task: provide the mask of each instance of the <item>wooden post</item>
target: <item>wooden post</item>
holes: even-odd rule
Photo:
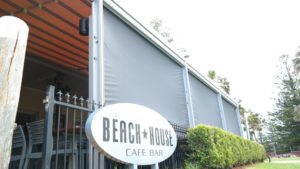
[[[24,61],[27,41],[29,28],[23,21],[15,17],[9,16],[0,17],[0,120],[1,124],[0,129],[0,169],[7,169],[9,164],[11,152],[11,148],[12,136],[15,123],[16,114],[18,105],[23,72]]]

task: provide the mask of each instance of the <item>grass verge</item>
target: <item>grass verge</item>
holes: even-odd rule
[[[291,157],[289,158],[272,158],[272,161],[292,161],[299,160],[300,162],[300,157]]]
[[[246,169],[300,169],[300,163],[259,163],[261,164],[257,164],[252,166],[247,167]]]

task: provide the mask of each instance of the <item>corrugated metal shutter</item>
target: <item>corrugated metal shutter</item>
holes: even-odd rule
[[[189,75],[190,82],[191,88],[192,97],[194,116],[195,120],[195,124],[205,124],[215,126],[222,128],[222,124],[219,107],[218,106],[218,101],[217,94],[192,75]]]
[[[187,112],[185,102],[185,97],[183,79],[183,75],[181,67],[164,54],[142,37],[135,32],[124,23],[105,9],[104,41],[105,65],[105,78],[106,104],[111,104],[121,102],[135,103],[146,106],[162,114],[167,119],[170,121],[188,127]]]
[[[236,114],[235,106],[234,106],[222,98],[223,108],[224,106],[224,112],[226,120],[227,130],[232,132],[238,135],[240,135],[240,131],[238,121]]]

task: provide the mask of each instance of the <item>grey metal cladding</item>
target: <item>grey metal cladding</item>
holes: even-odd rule
[[[189,74],[189,78],[190,82],[192,99],[193,105],[193,109],[195,121],[195,124],[203,124],[215,126],[222,128],[222,124],[220,112],[218,105],[218,100],[217,93],[216,93],[207,86],[200,81],[195,77],[193,75]]]
[[[236,114],[235,106],[226,101],[223,97],[222,100],[222,101],[224,109],[225,119],[226,117],[227,130],[232,132],[238,135],[240,135],[240,131],[238,121]]]
[[[182,71],[181,67],[158,49],[137,33],[130,27],[107,10],[104,10],[104,33],[105,77],[105,94],[106,104],[110,104],[122,102],[130,103],[134,103],[146,106],[158,112],[168,120],[188,128],[188,118],[185,102],[185,97]]]

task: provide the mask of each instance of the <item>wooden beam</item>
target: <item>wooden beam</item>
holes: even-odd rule
[[[13,130],[15,125],[15,121],[19,99],[23,72],[25,54],[29,29],[25,22],[15,17],[9,16],[0,17],[0,120],[1,124],[0,131],[0,169],[7,169],[9,164],[11,152],[11,147]]]

